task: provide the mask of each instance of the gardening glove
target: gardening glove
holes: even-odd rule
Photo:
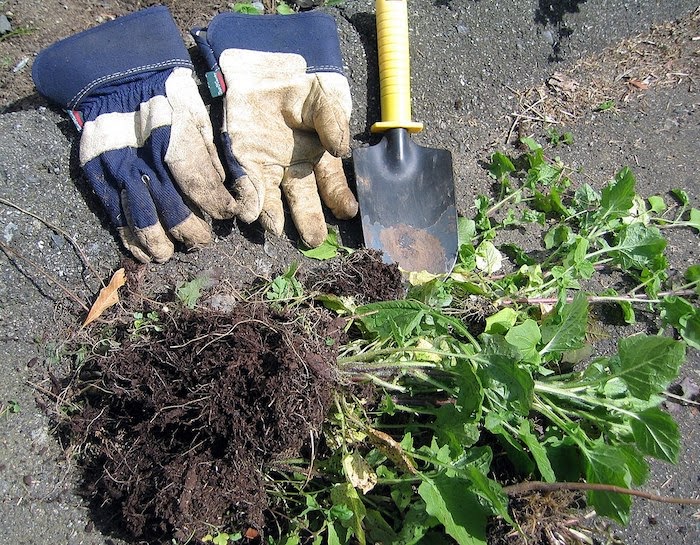
[[[161,6],[147,9],[119,18],[58,42],[41,52],[33,65],[33,79],[40,93],[67,110],[80,130],[80,163],[92,188],[104,206],[124,245],[140,261],[164,262],[172,256],[174,247],[171,237],[192,248],[209,243],[212,235],[208,224],[185,203],[190,202],[218,220],[236,215],[251,197],[257,203],[257,193],[240,185],[239,201],[235,200],[224,185],[225,174],[213,143],[211,122],[192,75],[193,66],[178,30],[167,8]]]
[[[228,167],[240,185],[252,184],[258,192],[258,202],[248,202],[238,215],[245,223],[259,219],[265,229],[280,236],[284,227],[283,192],[302,241],[309,247],[316,247],[324,241],[328,233],[321,203],[321,199],[338,219],[348,219],[357,215],[357,202],[347,183],[340,158],[350,153],[349,119],[351,112],[351,100],[348,82],[343,73],[341,54],[335,21],[329,15],[315,12],[262,16],[227,13],[217,15],[206,29],[194,28],[192,34],[213,71],[206,76],[213,95],[224,94],[224,120],[222,132]]]

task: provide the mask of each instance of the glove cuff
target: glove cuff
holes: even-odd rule
[[[157,6],[118,18],[60,41],[40,52],[33,65],[32,76],[38,91],[48,99],[69,110],[76,109],[82,100],[98,88],[141,73],[180,67],[194,68],[179,31],[168,9],[164,6]]]
[[[342,58],[335,20],[330,15],[317,12],[305,12],[288,15],[267,15],[263,16],[232,13],[223,13],[216,16],[206,29],[196,28],[190,31],[213,70],[217,68],[218,59],[226,49],[239,49],[277,53],[292,53],[300,55],[305,59],[308,73],[323,72],[335,72],[343,74]]]

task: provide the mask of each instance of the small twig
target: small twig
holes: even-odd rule
[[[102,285],[104,287],[103,281],[101,277],[91,265],[81,248],[73,238],[64,230],[51,223],[47,220],[17,205],[10,201],[0,197],[0,203],[13,208],[39,221],[55,232],[62,236],[73,246],[84,265],[97,279]]]
[[[87,312],[89,312],[88,306],[74,293],[66,287],[52,275],[50,274],[40,266],[22,255],[16,250],[9,246],[1,242],[0,243],[0,249],[8,255],[10,255],[26,263],[32,267],[48,280],[55,285],[76,302]]]
[[[557,482],[551,483],[539,481],[527,481],[503,487],[503,491],[510,496],[519,495],[535,491],[557,491],[561,490],[578,491],[595,491],[616,493],[634,496],[653,501],[665,503],[689,505],[700,505],[700,499],[692,498],[682,498],[663,496],[643,491],[626,488],[614,485],[599,483],[571,482]]]

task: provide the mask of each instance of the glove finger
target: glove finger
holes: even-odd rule
[[[233,191],[237,196],[238,206],[236,214],[238,218],[247,223],[251,223],[259,217],[262,210],[265,193],[264,183],[260,177],[255,175],[249,176],[233,152],[234,147],[228,132],[224,131],[221,133],[223,144],[224,156],[229,172],[234,177]]]
[[[257,218],[265,230],[279,236],[283,233],[285,220],[282,200],[280,188],[280,184],[284,175],[284,170],[281,166],[275,165],[267,165],[251,164],[244,166],[251,184],[262,189],[261,193],[263,196],[261,210]],[[248,222],[249,218],[241,218]]]
[[[358,203],[354,195],[348,185],[341,159],[333,156],[328,153],[324,154],[314,168],[318,190],[322,200],[330,209],[336,218],[345,220],[355,217],[358,211]]]
[[[168,171],[164,166],[163,158],[167,152],[168,141],[166,135],[161,135],[159,131],[167,131],[167,127],[153,130],[150,139],[150,146],[140,150],[144,160],[139,166],[142,181],[149,193],[163,227],[177,240],[181,241],[189,248],[195,248],[203,246],[211,242],[211,232],[208,224],[202,219],[192,212],[176,189]],[[129,195],[133,193],[130,188]]]
[[[311,165],[302,163],[288,167],[286,171],[282,186],[295,225],[303,242],[310,248],[314,248],[322,244],[327,237],[328,233],[317,187],[316,179]]]
[[[161,262],[169,259],[173,252],[173,246],[160,225],[154,205],[147,190],[140,181],[141,173],[135,168],[136,152],[132,147],[127,149],[108,151],[83,163],[83,169],[94,192],[102,202],[112,224],[116,227],[123,244],[139,261],[147,263],[154,259]],[[85,157],[84,150],[90,146],[89,132],[81,139],[81,158]],[[133,185],[136,193],[133,198],[128,198],[126,187]],[[128,182],[129,177],[134,177],[139,183],[133,184]],[[87,145],[84,137],[88,136]]]
[[[334,73],[317,73],[315,83],[311,89],[312,99],[311,104],[314,127],[324,148],[337,157],[343,157],[348,155],[350,151],[350,137],[349,122],[352,106],[350,91],[347,80],[342,74]]]
[[[242,204],[237,202],[224,186],[225,174],[213,141],[213,132],[208,114],[189,69],[176,68],[166,81],[166,94],[172,110],[169,143],[164,159],[178,185],[185,195],[201,209],[217,219],[231,218],[239,212]]]

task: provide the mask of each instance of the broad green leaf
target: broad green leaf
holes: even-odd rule
[[[661,234],[658,228],[640,223],[633,223],[622,227],[615,237],[615,243],[609,254],[614,257],[616,262],[626,269],[633,269],[641,270],[645,268],[656,269],[656,258],[663,254],[666,244],[666,240]]]
[[[681,189],[678,188],[670,190],[670,192],[673,197],[678,200],[680,204],[685,206],[689,205],[690,201],[687,192]]]
[[[403,545],[414,545],[422,541],[428,531],[440,523],[438,519],[428,514],[425,503],[422,501],[413,501],[409,507],[403,518],[403,524],[399,532],[399,543]]]
[[[529,371],[518,365],[516,360],[498,353],[492,355],[483,350],[479,356],[481,365],[478,372],[484,389],[485,396],[491,403],[493,408],[499,408],[505,411],[526,416],[531,408],[534,386],[534,382]]]
[[[690,209],[690,215],[689,219],[687,223],[695,229],[700,230],[700,210],[694,208]]]
[[[365,520],[365,526],[367,541],[369,543],[384,543],[388,544],[393,543],[397,543],[398,539],[398,535],[396,533],[378,510],[374,509],[367,509]]]
[[[460,545],[486,545],[486,526],[488,513],[482,506],[472,491],[470,482],[464,479],[448,477],[444,475],[440,475],[432,479],[425,478],[418,488],[418,493],[425,502],[426,512],[437,519],[444,527],[446,532]]]
[[[448,445],[453,456],[457,455],[466,448],[470,447],[479,440],[480,434],[479,423],[466,415],[466,411],[457,407],[453,404],[449,403],[440,407],[437,412],[437,417],[434,423],[435,434],[438,440],[443,444]]]
[[[527,254],[524,250],[517,245],[508,243],[500,246],[501,251],[505,254],[511,259],[519,266],[525,265],[529,266],[534,265],[538,262],[529,256]]]
[[[509,523],[513,524],[508,508],[508,498],[502,489],[501,485],[492,479],[488,478],[484,472],[479,468],[474,466],[467,467],[467,473],[472,484],[470,489],[483,498],[490,508],[492,512],[500,516]]]
[[[700,282],[700,264],[695,264],[688,267],[684,273],[684,277],[687,282]]]
[[[665,211],[667,207],[663,197],[659,196],[651,196],[647,198],[651,211],[657,214],[661,214]]]
[[[407,300],[397,300],[372,303],[358,307],[356,311],[359,320],[369,334],[375,334],[382,339],[393,338],[400,342],[412,336],[419,336],[422,331],[422,325],[432,331],[436,335],[452,333],[471,338],[470,334],[466,327],[460,321],[445,315],[425,304],[417,301]],[[424,322],[430,322],[427,326]]]
[[[538,469],[543,479],[547,482],[552,482],[556,481],[556,477],[552,468],[546,449],[533,432],[531,428],[532,424],[530,420],[523,420],[518,430],[520,438],[525,444],[530,451],[534,459]]]
[[[541,340],[541,335],[539,327],[535,321],[531,319],[527,319],[523,323],[513,327],[504,335],[507,342],[517,348],[523,360],[532,363],[538,363],[540,359],[537,347]]]
[[[300,249],[302,254],[309,258],[319,260],[328,260],[337,256],[341,248],[343,248],[338,241],[338,235],[336,231],[330,228],[328,235],[322,244],[316,248],[304,249]]]
[[[470,219],[460,216],[458,219],[458,243],[460,247],[463,244],[471,244],[476,235],[476,225],[474,220]]]
[[[653,395],[663,391],[673,379],[677,377],[681,365],[685,358],[685,344],[667,337],[638,334],[620,340],[618,345],[620,368],[615,371],[615,376],[622,378],[627,384],[631,394],[639,399],[648,400]]]
[[[502,268],[502,256],[499,250],[490,241],[486,240],[480,243],[476,250],[475,256],[476,260],[476,267],[488,275],[490,275]]]
[[[661,460],[673,463],[677,463],[680,446],[680,435],[677,424],[671,416],[657,407],[653,407],[636,414],[630,423],[637,446],[643,454],[649,455]]]
[[[500,182],[510,173],[515,171],[515,168],[512,162],[507,156],[498,151],[492,154],[491,163],[489,166],[489,172],[491,176]]]
[[[563,306],[560,314],[561,322],[554,323],[555,318],[549,319],[543,325],[541,329],[542,335],[542,340],[545,345],[540,351],[541,356],[548,353],[559,353],[580,348],[585,344],[585,335],[587,326],[588,310],[588,302],[584,293],[578,292],[573,301]]]
[[[633,205],[633,198],[635,194],[635,179],[630,169],[626,167],[617,173],[614,181],[610,183],[602,190],[600,207],[600,218],[612,218],[625,216]]]
[[[494,314],[486,318],[486,323],[485,332],[491,334],[505,334],[510,328],[514,326],[519,315],[518,312],[510,307],[505,307]]]
[[[681,336],[688,344],[690,346],[696,349],[700,349],[700,309],[696,308],[694,313],[691,315],[686,315],[680,319],[680,326],[678,330]]]
[[[625,488],[630,488],[632,481],[630,471],[625,462],[625,458],[621,456],[617,448],[606,444],[599,440],[590,448],[583,449],[586,465],[586,482],[609,484]],[[589,505],[595,508],[597,514],[610,518],[624,525],[628,523],[632,500],[629,495],[617,493],[597,491],[591,491],[587,493]]]
[[[593,189],[588,183],[585,183],[576,190],[573,198],[572,205],[579,210],[582,211],[598,206],[601,198],[600,194]]]
[[[347,521],[340,519],[344,527],[352,529],[356,539],[362,545],[366,543],[363,522],[366,513],[366,508],[352,484],[348,483],[342,483],[334,486],[331,490],[331,500],[333,504],[347,507],[352,513],[351,519]]]

